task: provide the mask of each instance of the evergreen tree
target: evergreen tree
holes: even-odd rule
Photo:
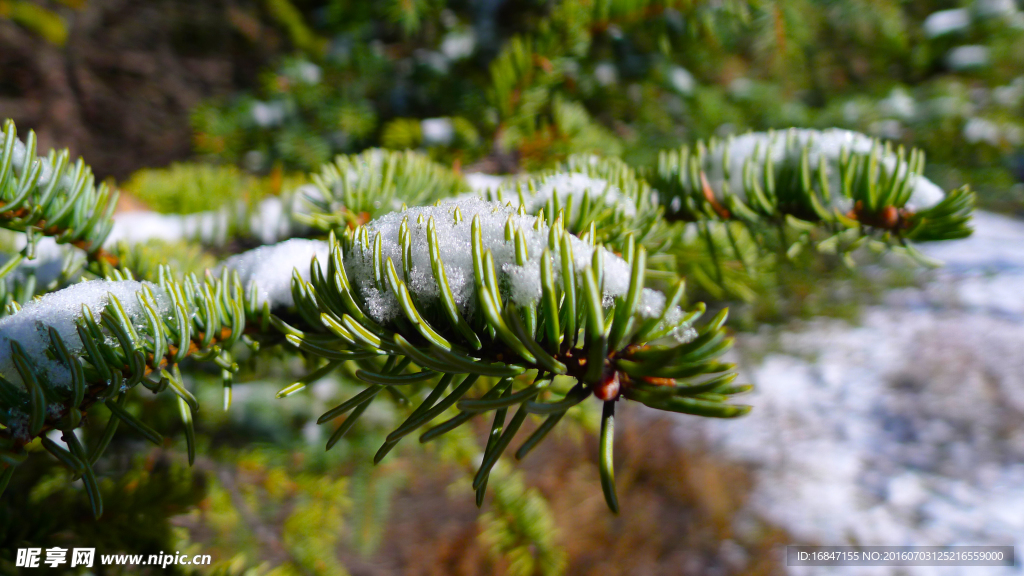
[[[367,387],[320,417],[320,425],[348,415],[326,443],[330,450],[381,393],[415,407],[373,456],[377,463],[403,438],[445,415],[451,416],[422,433],[421,443],[437,437],[484,413],[495,413],[489,440],[473,483],[481,504],[490,471],[531,413],[544,419],[514,454],[524,458],[572,407],[592,396],[603,402],[600,469],[607,505],[618,511],[611,464],[615,402],[629,399],[657,409],[713,417],[737,417],[749,408],[727,402],[750,387],[735,384],[733,366],[719,360],[732,343],[724,331],[725,308],[701,324],[705,304],[686,305],[684,277],[673,259],[647,260],[647,254],[670,255],[687,241],[689,219],[710,255],[714,277],[723,281],[728,258],[745,265],[743,243],[754,245],[753,256],[791,257],[806,246],[847,256],[863,243],[915,252],[909,243],[966,236],[972,197],[965,189],[945,194],[921,175],[921,159],[852,133],[797,131],[757,135],[665,153],[652,185],[625,163],[575,156],[555,170],[503,184],[476,197],[455,174],[417,155],[374,151],[339,160],[315,178],[318,187],[306,191],[308,212],[288,215],[309,225],[311,239],[292,239],[232,256],[201,277],[158,266],[153,283],[133,279],[142,272],[102,246],[113,223],[107,189],[95,185],[81,160],[73,170],[65,153],[36,158],[33,134],[23,144],[9,121],[4,132],[2,167],[5,228],[24,234],[25,247],[3,269],[9,275],[45,236],[85,252],[80,281],[21,304],[11,299],[0,327],[4,438],[5,484],[34,441],[84,479],[97,517],[103,508],[93,467],[121,423],[159,445],[161,434],[124,407],[128,396],[140,387],[177,396],[191,463],[195,456],[193,421],[198,405],[178,366],[189,359],[212,363],[222,370],[225,407],[229,407],[238,348],[282,347],[304,357],[314,369],[278,394],[285,397],[337,370],[346,369]],[[73,431],[102,404],[112,415],[102,437],[88,450]]]
[[[298,571],[341,573],[341,565],[319,566],[352,515],[360,549],[373,550],[403,473],[362,468],[353,461],[380,463],[409,435],[469,474],[478,507],[492,484],[493,506],[480,520],[483,540],[519,574],[559,573],[567,559],[551,542],[551,510],[510,465],[533,451],[554,430],[581,426],[597,433],[599,482],[609,509],[619,512],[613,467],[615,408],[628,401],[656,410],[717,418],[739,418],[751,408],[733,400],[748,390],[729,361],[728,307],[744,311],[744,328],[772,316],[759,312],[789,298],[793,278],[847,275],[873,254],[894,253],[897,267],[933,266],[915,245],[967,237],[976,195],[948,167],[965,167],[984,184],[1007,187],[1009,170],[984,167],[1010,155],[1024,100],[1012,63],[1019,54],[1019,12],[989,13],[974,5],[938,18],[928,2],[875,9],[853,0],[816,5],[763,2],[588,1],[479,3],[407,2],[358,3],[275,0],[250,9],[285,35],[292,49],[251,93],[198,106],[192,113],[196,150],[203,161],[138,172],[122,189],[157,211],[114,214],[118,193],[63,151],[38,155],[34,133],[20,136],[9,120],[0,136],[0,304],[0,478],[9,517],[33,518],[2,536],[5,542],[54,541],[62,525],[77,533],[135,507],[150,519],[140,549],[189,539],[167,529],[166,518],[196,503],[204,483],[176,465],[129,464],[142,438],[202,469],[206,444],[234,447],[218,466],[258,471],[260,507],[237,497],[222,476],[205,493],[222,533],[212,540],[225,551],[260,547],[258,540],[223,535],[282,516],[287,563]],[[328,454],[302,453],[316,473],[295,465],[283,453],[249,452],[242,439],[294,447],[299,423],[326,407],[317,420]],[[230,409],[236,390],[268,373],[285,380],[274,415],[238,416]],[[75,501],[66,478],[81,479],[94,519],[47,517],[32,507],[46,497]],[[976,108],[936,119],[932,103],[964,100],[965,82],[984,82],[994,95]],[[325,407],[309,390],[339,381],[342,397]],[[963,63],[971,47],[984,47],[986,62]],[[481,446],[466,425],[476,419],[487,431]],[[132,540],[129,530],[111,530],[111,546]],[[926,174],[925,151],[940,164]],[[241,574],[242,561],[216,569]]]

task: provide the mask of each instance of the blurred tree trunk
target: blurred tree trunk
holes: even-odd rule
[[[65,12],[69,29],[67,44],[59,47],[8,20],[0,19],[0,118],[13,118],[21,130],[35,129],[42,148],[69,146],[74,155],[85,155],[99,177],[123,178],[139,167],[162,165],[188,157],[192,146],[188,115],[191,108],[205,98],[224,96],[254,83],[260,66],[266,62],[277,42],[267,41],[268,29],[259,27],[258,18],[238,18],[256,9],[226,0],[194,1],[157,0],[144,2],[126,0],[87,0],[81,10]],[[239,30],[239,21],[250,24],[245,30]]]

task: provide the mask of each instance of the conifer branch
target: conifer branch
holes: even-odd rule
[[[692,230],[666,217],[693,222],[710,245],[729,242],[744,265],[757,266],[758,235],[777,228],[784,246],[788,229],[851,233],[893,243],[963,236],[970,207],[968,192],[921,203],[910,186],[920,171],[920,156],[890,158],[888,151],[844,152],[833,160],[820,153],[817,173],[810,171],[811,141],[797,146],[791,135],[782,162],[756,151],[744,163],[744,188],[732,191],[728,151],[712,162],[708,151],[665,153],[653,187],[623,162],[571,156],[560,168],[484,194],[489,201],[466,195],[441,201],[466,189],[461,177],[418,154],[375,151],[339,159],[318,174],[307,223],[330,234],[327,241],[296,239],[231,257],[202,281],[192,275],[178,282],[162,267],[155,284],[134,282],[129,272],[107,269],[108,280],[84,282],[28,303],[0,321],[0,454],[9,469],[26,457],[25,445],[54,429],[69,433],[100,403],[112,414],[105,434],[89,451],[66,439],[68,450],[48,440],[43,447],[96,491],[91,467],[121,423],[157,443],[161,434],[124,408],[127,396],[139,383],[157,393],[168,389],[178,397],[191,461],[195,456],[193,420],[198,404],[184,386],[177,364],[188,358],[215,363],[224,372],[225,406],[230,404],[235,344],[284,345],[319,362],[319,367],[278,393],[283,398],[341,368],[367,384],[362,391],[320,416],[320,425],[346,418],[329,436],[328,450],[346,435],[381,392],[404,388],[427,395],[388,436],[373,460],[379,462],[404,438],[418,432],[421,443],[435,439],[481,415],[493,412],[489,438],[473,483],[481,503],[493,467],[532,414],[543,419],[514,452],[523,459],[570,410],[592,396],[603,404],[600,477],[609,508],[618,509],[612,464],[614,403],[627,399],[661,410],[718,418],[740,417],[750,409],[729,401],[751,387],[736,384],[734,366],[720,359],[733,343],[724,329],[725,309],[698,327],[705,305],[683,310],[685,283],[677,279],[669,295],[648,287],[652,278],[663,284],[679,274],[655,253],[685,249]],[[879,219],[890,206],[898,211],[895,225]],[[722,168],[719,189],[713,187],[715,161]],[[103,239],[73,227],[77,238]],[[832,186],[834,165],[842,185]],[[10,167],[12,144],[2,157]]]
[[[686,233],[679,235],[672,251],[685,263],[679,270],[717,297],[733,296],[748,300],[753,299],[752,278],[781,261],[793,259],[805,250],[837,255],[852,268],[854,251],[866,246],[880,252],[890,249],[931,267],[936,264],[915,249],[914,243],[964,238],[972,232],[969,224],[976,196],[966,186],[946,193],[922,175],[925,155],[918,150],[907,151],[854,132],[832,129],[823,131],[792,129],[778,132],[751,133],[723,141],[713,140],[660,153],[657,167],[647,175],[666,209],[666,219],[688,223]]]
[[[524,207],[526,214],[543,216],[550,227],[560,212],[564,214],[564,228],[571,233],[608,246],[617,252],[621,252],[630,236],[653,253],[663,251],[671,245],[676,229],[664,219],[663,209],[654,190],[632,167],[615,158],[602,158],[591,155],[573,155],[556,167],[504,185],[482,191],[479,195],[485,199]]]
[[[704,307],[685,313],[679,308],[682,286],[669,298],[644,287],[646,250],[628,238],[624,259],[569,234],[561,226],[567,215],[561,210],[550,228],[543,220],[499,204],[465,199],[428,208],[405,210],[344,232],[341,239],[331,239],[325,268],[314,255],[307,275],[293,273],[289,300],[256,287],[262,274],[252,275],[247,295],[237,273],[224,266],[220,279],[174,281],[165,269],[158,284],[138,283],[126,278],[82,283],[39,299],[0,323],[0,341],[11,348],[11,366],[3,374],[3,458],[12,463],[25,455],[23,445],[53,429],[72,430],[96,404],[106,404],[112,415],[111,428],[91,454],[94,461],[120,421],[151,441],[160,442],[160,434],[122,408],[126,394],[139,383],[157,393],[167,388],[180,397],[186,429],[197,405],[182,383],[175,366],[187,357],[213,361],[230,371],[232,347],[246,331],[269,342],[283,338],[302,352],[325,360],[324,366],[281,393],[286,396],[349,361],[357,366],[356,376],[369,385],[359,395],[324,414],[321,424],[350,413],[328,442],[330,448],[349,430],[382,389],[393,386],[428,387],[434,391],[386,441],[375,459],[379,461],[405,436],[426,426],[454,406],[457,415],[423,434],[420,441],[431,440],[482,413],[517,408],[512,421],[494,418],[500,429],[486,450],[476,483],[480,497],[490,470],[530,414],[543,415],[552,426],[566,411],[591,395],[608,404],[625,397],[659,409],[716,417],[736,417],[749,408],[725,403],[727,397],[747,389],[732,386],[732,366],[717,360],[731,343],[723,331],[724,311],[698,330],[691,327]],[[94,303],[77,314],[49,320],[44,310],[81,299]],[[550,392],[555,378],[568,377],[579,384],[566,394]],[[22,337],[40,325],[48,327],[48,341]],[[518,450],[521,457],[551,428],[547,425]],[[53,453],[78,471],[88,466],[53,449]],[[491,389],[480,398],[468,396],[481,385]],[[471,258],[460,255],[460,246],[468,245]],[[435,279],[433,287],[423,285],[427,277]],[[294,250],[294,241],[279,246]]]
[[[908,242],[964,238],[972,232],[968,224],[975,197],[965,186],[947,194],[922,176],[925,155],[919,150],[906,151],[856,133],[839,130],[816,131],[792,129],[784,132],[752,133],[722,142],[716,140],[661,153],[651,181],[661,194],[670,218],[692,221],[739,221],[752,228],[791,227],[804,242],[802,231],[820,229],[826,238],[816,241],[816,248],[849,252],[870,239],[909,249]]]
[[[338,156],[333,162],[324,165],[312,178],[318,193],[306,193],[306,199],[311,207],[309,214],[295,214],[297,220],[316,229],[326,232],[334,228],[362,224],[373,218],[398,209],[403,205],[422,205],[469,190],[462,178],[452,170],[433,161],[423,154],[409,150],[401,152],[379,149],[369,149],[359,154]]]
[[[541,414],[554,423],[569,409],[591,395],[608,404],[625,397],[659,409],[713,417],[737,417],[750,408],[726,403],[727,398],[750,388],[733,385],[732,365],[717,360],[732,345],[724,330],[725,311],[696,331],[691,326],[705,308],[685,313],[678,307],[683,291],[681,283],[670,299],[644,286],[646,250],[630,238],[623,259],[570,235],[562,226],[567,214],[560,210],[550,227],[542,220],[500,204],[466,200],[441,203],[435,208],[405,210],[344,232],[340,239],[330,241],[330,257],[325,267],[314,261],[307,281],[294,276],[292,296],[305,328],[272,318],[292,345],[329,362],[355,360],[363,367],[355,374],[369,385],[361,393],[321,416],[321,424],[350,414],[328,443],[329,448],[345,433],[384,387],[431,381],[431,396],[388,438],[378,454],[378,461],[405,436],[424,426],[454,404],[459,414],[423,433],[420,441],[429,441],[485,412],[496,411],[492,434],[474,485],[481,491],[489,471],[529,414]],[[578,384],[567,394],[549,396],[552,379],[567,376]],[[474,401],[466,397],[482,381],[490,390]],[[472,263],[459,264],[457,250],[468,244]],[[515,416],[506,424],[503,411],[518,406]],[[614,508],[614,490],[608,490],[609,505]],[[526,441],[531,449],[539,436]]]
[[[230,349],[244,336],[247,318],[258,320],[262,311],[247,307],[238,278],[225,271],[218,280],[209,275],[203,282],[194,276],[176,282],[168,269],[162,269],[159,283],[136,282],[115,271],[113,280],[86,281],[39,298],[0,322],[0,419],[5,427],[0,433],[0,457],[10,468],[26,458],[25,445],[52,430],[64,430],[66,442],[69,435],[97,405],[104,404],[112,415],[105,434],[85,458],[83,449],[63,451],[44,442],[45,448],[88,480],[92,464],[103,452],[120,422],[152,441],[160,444],[162,436],[123,408],[126,397],[139,384],[155,393],[169,390],[184,402],[181,414],[188,430],[198,403],[184,386],[177,364],[188,357],[213,361],[229,373],[235,369]],[[103,510],[96,490],[88,491],[97,515]],[[194,437],[189,433],[189,454],[194,454]]]
[[[0,227],[26,234],[27,246],[16,259],[33,257],[36,240],[41,236],[52,236],[59,244],[70,244],[84,251],[89,261],[100,271],[117,264],[117,258],[103,249],[103,243],[112,226],[112,216],[117,200],[117,192],[109,189],[103,184],[96,186],[90,168],[80,159],[71,164],[67,150],[59,152],[50,151],[46,158],[36,156],[36,136],[31,130],[24,144],[18,139],[14,122],[6,120],[0,138]]]

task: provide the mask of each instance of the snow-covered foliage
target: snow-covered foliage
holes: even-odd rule
[[[451,119],[447,118],[429,118],[421,121],[420,125],[424,146],[446,146],[452,143],[455,137],[455,128]]]
[[[427,306],[440,305],[438,286],[431,267],[427,235],[428,224],[433,219],[441,258],[453,296],[462,314],[471,318],[475,310],[472,244],[472,220],[479,216],[483,250],[491,250],[500,283],[508,288],[507,297],[517,304],[527,305],[541,297],[540,265],[544,249],[548,247],[550,227],[533,216],[523,215],[509,203],[491,202],[470,198],[442,201],[437,206],[412,208],[383,216],[366,225],[368,246],[357,237],[352,250],[345,257],[346,273],[364,299],[367,311],[377,322],[388,322],[400,314],[399,302],[386,286],[382,291],[374,281],[374,244],[379,236],[384,263],[390,258],[398,270],[403,268],[402,246],[399,241],[400,228],[405,221],[411,235],[411,261],[407,283],[414,298]],[[614,297],[623,295],[629,289],[630,271],[627,262],[605,249],[598,248],[604,271],[603,301],[607,307]],[[575,269],[579,271],[591,265],[596,247],[571,235],[570,243]],[[640,307],[641,315],[652,317],[661,313],[665,299],[664,294],[645,288]],[[525,237],[528,257],[523,265],[517,264],[514,242],[506,242],[506,223],[511,222]],[[560,262],[560,251],[554,250],[552,256],[554,262]],[[670,321],[681,316],[681,312],[672,311]],[[560,266],[554,266],[558,278]],[[462,218],[456,221],[456,210]]]
[[[515,206],[524,205],[528,213],[536,213],[547,204],[550,199],[557,197],[561,206],[565,206],[569,198],[573,198],[574,213],[570,215],[574,218],[584,195],[588,195],[594,201],[602,200],[608,206],[619,210],[628,217],[636,215],[636,204],[615,185],[609,181],[579,172],[559,172],[546,177],[539,181],[533,190],[523,185],[515,186],[507,186],[500,189],[501,200],[510,202]],[[497,196],[492,193],[491,197]]]
[[[296,219],[296,215],[303,214],[308,210],[306,199],[310,197],[318,198],[321,192],[313,185],[306,185],[298,188],[292,192],[281,196],[270,196],[261,201],[257,206],[248,216],[248,234],[264,244],[270,244],[282,241],[305,232],[307,227]]]
[[[24,143],[19,139],[15,138],[12,153],[12,165],[16,176],[20,178],[32,169],[32,162],[26,163],[26,159],[27,149]],[[50,185],[54,174],[53,157],[41,157],[39,160],[40,170],[38,178],[36,181],[36,186],[42,189]],[[74,179],[69,176],[66,173],[61,175],[56,185],[57,189],[65,192],[69,191],[74,184]]]
[[[17,342],[23,347],[33,368],[52,385],[65,387],[70,385],[70,373],[67,367],[55,359],[50,350],[51,344],[48,327],[53,327],[61,337],[73,358],[83,353],[83,345],[76,329],[75,321],[83,316],[83,307],[88,307],[97,320],[110,301],[111,293],[119,300],[128,318],[137,329],[143,329],[147,323],[144,309],[137,297],[146,285],[153,291],[157,312],[162,315],[170,314],[170,302],[159,287],[152,284],[133,281],[94,280],[79,283],[28,302],[16,313],[0,320],[0,376],[15,384],[22,382],[10,352],[12,342]]]
[[[0,202],[5,207],[0,222],[3,228],[29,234],[33,240],[43,236],[52,236],[62,243],[73,244],[93,255],[98,250],[112,225],[110,218],[117,196],[104,185],[97,186],[90,168],[80,159],[72,161],[67,150],[59,152],[52,150],[45,156],[37,156],[35,135],[30,131],[24,143],[19,139],[13,121],[6,120],[0,133]]]
[[[668,78],[670,86],[679,93],[683,95],[690,95],[694,92],[697,82],[692,73],[680,66],[675,66],[668,72]]]
[[[776,173],[785,165],[798,165],[803,146],[809,145],[809,160],[812,168],[818,168],[819,158],[823,158],[829,168],[830,187],[835,190],[840,187],[838,162],[844,151],[861,154],[871,153],[877,141],[861,133],[834,128],[822,131],[807,129],[792,129],[784,131],[748,133],[728,140],[720,145],[711,147],[705,157],[703,167],[713,189],[720,193],[725,179],[725,173],[723,169],[723,156],[728,150],[728,181],[730,191],[743,198],[744,167],[748,159],[754,159],[755,179],[762,177],[761,169],[770,152]],[[920,174],[915,180],[907,207],[916,211],[926,209],[942,201],[945,195],[942,189]],[[881,164],[891,171],[898,165],[896,153],[881,156]],[[839,195],[833,195],[833,201],[849,201]],[[851,206],[837,205],[841,209],[848,210]]]
[[[315,187],[304,187],[302,196],[306,201],[311,217],[306,219],[312,226],[325,230],[342,222],[353,223],[352,219],[361,220],[399,209],[403,204],[422,205],[461,193],[469,188],[459,174],[447,167],[431,160],[428,156],[408,150],[402,152],[373,148],[354,155],[337,156],[333,162],[323,165],[318,173],[312,176]]]

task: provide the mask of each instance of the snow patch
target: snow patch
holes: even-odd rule
[[[483,173],[469,173],[464,175],[464,179],[474,193],[483,193],[500,188],[505,184],[508,179],[502,176],[494,175]]]
[[[990,56],[988,47],[981,45],[967,45],[954,48],[949,51],[945,58],[947,66],[954,71],[965,71],[984,67],[988,65],[990,61]]]
[[[217,210],[186,214],[165,214],[149,211],[133,211],[116,213],[113,217],[113,226],[104,244],[109,248],[122,241],[131,244],[142,243],[153,240],[169,242],[188,241],[197,241],[207,245],[221,246],[225,244],[232,235],[250,235],[264,244],[272,244],[300,233],[307,228],[292,216],[305,210],[305,197],[318,198],[323,195],[315,186],[305,185],[286,195],[280,196],[268,196],[252,209],[241,202],[233,206],[225,206]]]
[[[304,280],[309,281],[310,263],[315,256],[324,267],[329,257],[329,247],[327,242],[303,239],[292,239],[273,245],[260,247],[234,256],[224,261],[216,270],[216,275],[224,268],[236,271],[246,292],[254,282],[257,290],[257,304],[269,303],[271,308],[294,305],[291,289],[292,274],[295,269]]]
[[[922,27],[925,34],[928,38],[933,38],[954,32],[966,30],[971,24],[971,15],[969,10],[964,8],[944,10],[932,13],[924,21]]]
[[[455,135],[455,129],[451,118],[430,118],[421,120],[420,125],[424,146],[445,146],[449,145],[454,141]]]

